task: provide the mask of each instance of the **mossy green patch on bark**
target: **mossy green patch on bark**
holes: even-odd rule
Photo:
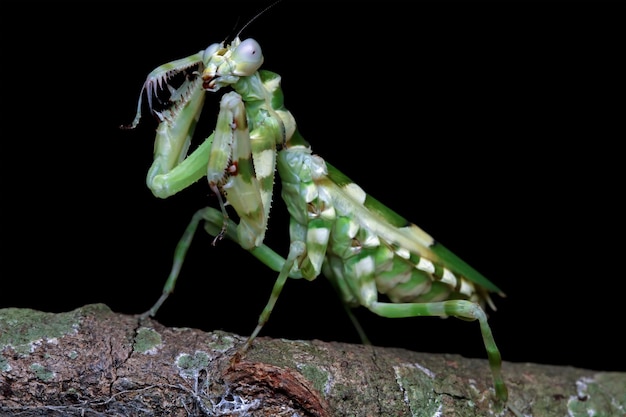
[[[185,378],[197,378],[200,372],[208,367],[211,357],[207,352],[201,351],[197,351],[192,355],[185,353],[179,355],[176,360],[176,365],[180,370],[180,375]]]
[[[583,377],[576,381],[576,395],[570,396],[567,405],[569,415],[573,417],[586,417],[590,416],[599,417],[604,417],[621,416],[626,415],[626,378],[621,374],[616,373],[614,374],[609,373],[598,376]]]
[[[329,372],[318,367],[313,365],[304,364],[298,367],[298,369],[302,374],[307,379],[312,382],[314,388],[319,392],[324,394],[328,394],[330,380],[330,376]]]
[[[35,348],[38,344],[60,338],[68,334],[74,334],[78,329],[80,322],[81,314],[75,310],[70,312],[55,314],[28,309],[10,308],[0,310],[0,352],[8,347],[12,347],[19,355],[28,355],[33,352]]]
[[[148,354],[156,352],[156,350],[162,343],[162,337],[158,332],[151,328],[141,327],[137,331],[134,341],[133,348],[134,351],[139,353]]]
[[[38,363],[35,363],[30,366],[31,371],[34,373],[37,378],[43,381],[49,381],[53,379],[54,377],[54,372],[46,368],[42,365]]]

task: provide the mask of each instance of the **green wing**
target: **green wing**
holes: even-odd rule
[[[504,294],[499,288],[480,273],[421,229],[362,190],[348,177],[326,161],[330,181],[341,190],[344,195],[354,196],[354,207],[359,213],[355,214],[355,218],[363,218],[365,223],[376,232],[388,240],[408,249],[414,253],[446,268],[452,272],[467,279],[491,292],[497,293],[503,296]]]

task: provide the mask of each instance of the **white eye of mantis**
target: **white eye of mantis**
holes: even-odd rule
[[[233,52],[232,54],[232,58],[236,65],[235,74],[241,76],[249,76],[259,69],[263,62],[263,57],[260,45],[254,39],[250,38],[241,42]]]

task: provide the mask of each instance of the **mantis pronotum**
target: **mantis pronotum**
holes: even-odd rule
[[[214,237],[214,244],[224,237],[231,239],[278,273],[270,298],[260,316],[256,327],[241,350],[247,350],[267,320],[288,277],[312,280],[323,274],[329,279],[348,307],[363,306],[382,317],[451,316],[479,322],[492,373],[497,400],[507,403],[507,389],[500,372],[501,358],[483,309],[485,303],[493,307],[489,293],[503,294],[498,287],[419,228],[371,197],[336,168],[314,153],[299,132],[293,115],[284,107],[279,74],[260,69],[264,59],[259,44],[253,39],[240,40],[238,36],[229,44],[216,43],[193,55],[159,66],[149,74],[143,87],[132,128],[138,124],[141,116],[142,96],[146,92],[149,108],[159,121],[154,152],[154,161],[147,175],[147,185],[157,197],[168,198],[206,176],[211,190],[218,198],[220,209],[207,207],[197,211],[176,248],[173,266],[160,298],[145,315],[154,315],[173,289],[196,228],[202,221],[206,231]],[[282,185],[282,196],[290,215],[290,248],[284,258],[263,243],[271,204],[276,169]],[[222,97],[215,131],[188,156],[187,152],[207,94],[224,88],[231,89]],[[227,205],[231,205],[240,221],[236,224],[227,213]],[[161,102],[157,94],[169,91],[168,100]],[[362,339],[367,340],[358,324],[354,321]]]

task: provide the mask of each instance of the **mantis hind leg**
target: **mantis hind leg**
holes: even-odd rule
[[[478,319],[492,374],[497,398],[505,405],[509,396],[501,374],[501,356],[494,339],[490,328],[488,324],[486,315],[480,306],[472,302],[464,300],[449,300],[449,301],[426,303],[388,303],[374,302],[367,306],[371,311],[381,316],[391,318],[400,318],[422,316],[437,316],[442,317],[453,316],[461,319],[473,321]]]

